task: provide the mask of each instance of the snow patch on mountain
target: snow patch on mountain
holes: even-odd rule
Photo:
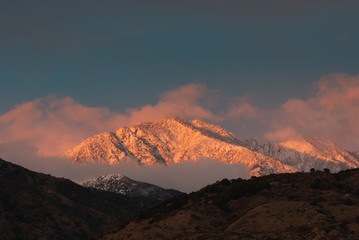
[[[102,190],[107,191],[118,193],[129,196],[136,197],[148,197],[163,201],[173,196],[181,194],[179,191],[171,189],[164,189],[158,186],[147,183],[135,181],[125,176],[118,174],[107,174],[109,175],[99,176],[101,177],[80,181],[77,183],[85,187],[91,187]]]
[[[284,142],[274,144],[267,142],[263,144],[258,144],[257,140],[251,139],[242,142],[243,145],[254,151],[256,151],[281,161],[289,165],[304,171],[308,171],[312,168],[320,170],[327,168],[334,172],[351,168],[355,168],[359,167],[359,158],[351,153],[335,145],[334,142],[329,139],[314,137],[306,137],[302,139],[289,140]]]

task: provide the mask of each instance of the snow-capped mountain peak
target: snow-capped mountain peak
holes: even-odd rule
[[[228,164],[240,163],[246,165],[250,174],[255,176],[278,173],[301,171],[308,171],[312,168],[318,169],[329,168],[332,172],[359,166],[359,160],[358,155],[349,152],[335,145],[331,140],[314,137],[307,137],[302,139],[290,140],[280,143],[269,143],[259,144],[256,140],[252,139],[241,141],[232,133],[221,127],[198,120],[189,121],[179,118],[170,118],[155,122],[147,122],[118,129],[114,132],[107,132],[96,135],[87,139],[66,153],[68,157],[77,162],[98,162],[112,164],[117,164],[127,159],[134,161],[141,165],[163,164],[168,165],[175,164],[189,160],[194,161],[205,158],[215,159]]]
[[[299,170],[275,159],[244,147],[234,134],[220,127],[198,120],[189,121],[179,118],[170,118],[155,122],[147,122],[140,124],[121,128],[113,132],[102,133],[94,136],[84,141],[80,144],[65,154],[74,161],[83,162],[89,161],[93,162],[96,161],[104,163],[115,164],[127,159],[133,160],[141,165],[163,164],[168,165],[174,164],[188,160],[197,160],[205,158],[216,159],[227,164],[241,163],[247,166],[252,175],[262,175],[271,173],[290,172],[298,171]]]
[[[89,182],[102,181],[118,181],[126,178],[128,178],[120,174],[108,174],[96,178],[86,179],[88,180],[84,180],[77,182],[81,185],[85,185]]]

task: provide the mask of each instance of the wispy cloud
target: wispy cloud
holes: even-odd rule
[[[331,138],[344,147],[351,149],[359,149],[359,75],[355,76],[351,76],[347,74],[330,74],[324,76],[315,83],[316,91],[312,97],[304,100],[298,99],[290,99],[274,112],[269,120],[270,123],[268,127],[271,130],[266,134],[270,139],[285,140],[293,136],[303,135],[312,135]]]
[[[343,42],[349,41],[350,40],[350,36],[347,34],[343,35],[338,39],[338,42],[342,43]]]
[[[167,117],[180,116],[186,118],[195,118],[207,120],[220,120],[220,117],[215,115],[210,109],[205,107],[203,103],[211,100],[215,91],[210,90],[203,84],[198,83],[196,84],[189,84],[166,92],[160,95],[160,101],[155,105],[146,105],[137,109],[128,109],[128,122],[137,123],[144,121],[148,121],[159,120]]]
[[[67,149],[80,141],[85,137],[95,133],[113,128],[121,116],[108,110],[108,108],[93,108],[82,105],[69,97],[59,99],[51,95],[46,97],[20,104],[10,111],[0,116],[0,143],[6,143],[20,141],[28,141],[38,149],[38,154],[42,156],[53,156],[60,155]]]

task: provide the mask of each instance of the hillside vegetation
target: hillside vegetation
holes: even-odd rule
[[[177,198],[168,201],[153,209],[142,214],[122,228],[113,229],[101,238],[106,240],[113,239],[359,239],[359,169],[354,169],[332,174],[327,170],[323,172],[319,171],[312,171],[308,173],[299,173],[277,174],[261,177],[253,177],[248,180],[237,179],[233,180],[225,179],[188,195],[184,194]]]

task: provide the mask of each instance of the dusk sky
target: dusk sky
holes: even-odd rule
[[[359,1],[223,1],[217,0],[187,1],[17,1],[2,1],[0,8],[0,102],[0,150],[13,149],[5,146],[25,143],[36,149],[38,156],[59,156],[65,151],[91,135],[144,121],[158,120],[165,117],[178,116],[188,119],[200,119],[220,125],[233,132],[241,139],[252,137],[262,140],[281,141],[305,135],[313,135],[332,139],[340,146],[353,151],[359,149]]]

